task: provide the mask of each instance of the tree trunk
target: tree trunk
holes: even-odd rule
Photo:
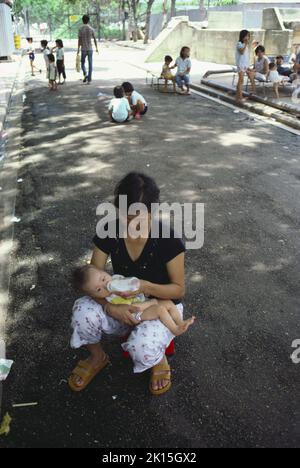
[[[132,34],[134,42],[136,42],[138,38],[138,10],[139,0],[132,0],[130,1],[132,17],[133,21],[133,27]]]
[[[205,0],[199,0],[200,19],[200,21],[205,21],[207,18],[207,12],[205,6]]]
[[[120,0],[120,16],[122,24],[122,40],[125,41],[126,39],[126,25],[125,8],[125,0]]]
[[[176,15],[176,0],[171,0],[171,17],[177,16]]]
[[[145,33],[144,44],[148,44],[149,39],[150,27],[151,13],[154,0],[148,0],[147,4],[146,19],[146,28]]]
[[[101,38],[101,26],[100,15],[101,13],[100,4],[98,0],[96,3],[96,15],[97,31],[99,42]]]
[[[167,27],[168,21],[168,2],[167,0],[163,0],[163,20],[162,29],[165,29]]]

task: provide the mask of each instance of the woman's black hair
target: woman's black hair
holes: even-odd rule
[[[184,52],[186,49],[190,50],[190,47],[186,46],[182,47],[182,48],[180,52],[180,57],[183,58],[184,58]]]
[[[87,15],[83,15],[82,20],[84,24],[88,24],[90,20],[90,17]]]
[[[166,55],[164,60],[166,61],[164,62],[172,62],[173,60],[173,58],[171,56],[167,55]]]
[[[60,39],[58,39],[54,42],[56,43],[58,47],[63,48],[64,46],[63,45],[63,41]]]
[[[49,54],[48,57],[49,62],[55,62],[55,56],[53,54]]]
[[[117,86],[115,87],[113,92],[115,97],[118,98],[123,98],[125,93],[124,92],[124,88],[121,86]]]
[[[83,289],[88,280],[89,274],[89,272],[95,268],[94,266],[90,265],[84,265],[73,270],[72,275],[72,279],[71,277],[73,289],[77,292],[83,292]]]
[[[122,84],[123,90],[124,88],[125,93],[131,93],[135,90],[134,89],[133,85],[129,82],[125,82]]]
[[[265,53],[265,47],[261,45],[259,45],[255,50],[255,54],[258,54],[260,52]]]
[[[48,44],[48,41],[46,40],[41,40],[41,43],[42,47],[47,48]]]
[[[239,42],[243,43],[243,42],[246,36],[247,37],[249,33],[249,31],[247,30],[241,30],[240,33],[239,38]]]
[[[160,199],[160,190],[157,185],[155,181],[150,177],[142,173],[135,172],[131,172],[124,177],[117,185],[114,192],[115,198],[114,205],[119,209],[119,195],[127,195],[127,203],[128,207],[135,203],[142,203],[146,206],[148,211],[150,212],[153,203],[159,203]]]

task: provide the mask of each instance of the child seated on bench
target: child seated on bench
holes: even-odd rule
[[[192,64],[190,58],[190,47],[183,46],[180,52],[180,56],[176,60],[175,65],[171,68],[176,68],[177,66],[177,71],[175,79],[178,86],[181,90],[182,93],[189,95],[190,93],[190,73]],[[184,84],[186,87],[186,91],[184,91]]]
[[[167,89],[168,81],[172,81],[174,93],[176,92],[176,87],[175,76],[172,74],[170,66],[173,60],[173,59],[171,56],[167,55],[164,60],[165,60],[162,70],[161,74],[161,78],[165,80],[164,92],[167,92]]]

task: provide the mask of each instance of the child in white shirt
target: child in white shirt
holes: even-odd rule
[[[57,68],[55,62],[55,58],[53,54],[49,54],[48,56],[49,64],[48,73],[49,87],[51,91],[56,91],[57,89],[57,81],[56,83],[57,75]]]
[[[42,40],[41,43],[41,48],[44,60],[45,61],[46,71],[48,74],[49,62],[48,55],[50,54],[50,50],[48,46],[48,41],[46,40]]]
[[[131,109],[122,86],[118,86],[114,88],[114,99],[111,100],[108,107],[111,120],[116,123],[121,123],[129,120],[131,113]]]
[[[64,49],[63,42],[60,38],[55,41],[56,45],[52,50],[52,54],[56,49],[56,61],[58,74],[59,80],[59,84],[62,85],[65,83],[66,77],[65,67],[64,58]],[[63,77],[63,81],[61,81],[61,74]]]
[[[280,84],[285,85],[283,84],[289,81],[289,77],[285,76],[279,75],[276,64],[273,62],[269,64],[269,72],[267,76],[268,81],[272,82],[273,84],[273,88],[275,96],[278,100],[280,98],[279,93],[279,86]]]
[[[190,58],[190,48],[185,46],[181,49],[180,56],[176,60],[175,64],[172,68],[177,68],[177,72],[175,78],[178,87],[184,92],[183,86],[186,85],[186,90],[185,94],[190,94],[190,73],[192,64]]]
[[[135,119],[140,119],[142,115],[146,114],[148,110],[148,105],[145,99],[141,94],[134,90],[134,89],[133,85],[129,82],[124,82],[122,85],[126,95]]]

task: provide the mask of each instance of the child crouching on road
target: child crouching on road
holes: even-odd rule
[[[128,100],[125,95],[124,90],[122,86],[116,86],[113,90],[115,98],[110,101],[108,109],[109,109],[109,115],[112,121],[116,123],[122,123],[129,120],[132,113]]]
[[[134,89],[133,85],[129,82],[123,82],[122,86],[126,95],[131,108],[135,119],[140,119],[142,115],[145,115],[148,110],[148,105],[145,99],[141,94],[134,90]]]

